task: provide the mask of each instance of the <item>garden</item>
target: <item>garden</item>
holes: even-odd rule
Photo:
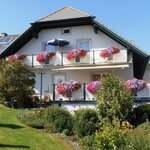
[[[125,150],[129,149],[134,150],[150,150],[150,105],[146,105],[135,107],[133,107],[133,95],[135,91],[144,88],[145,82],[137,80],[130,80],[126,82],[115,76],[110,74],[101,78],[101,81],[93,81],[87,85],[87,90],[96,95],[96,99],[97,107],[94,109],[81,109],[76,111],[72,114],[61,107],[50,106],[46,108],[23,109],[10,109],[0,105],[0,148],[39,149],[63,149],[68,150],[73,148],[70,145],[59,139],[61,138],[70,143],[76,143],[74,149],[97,150]],[[20,61],[3,61],[0,66],[1,71],[0,74],[0,102],[5,105],[11,107],[16,103],[17,108],[25,108],[30,106],[32,107],[36,106],[36,102],[31,98],[34,94],[33,90],[35,81],[34,78],[35,76],[29,67],[21,65]],[[65,90],[60,90],[62,86],[72,85],[71,86],[72,91],[77,89],[81,86],[79,82],[71,81],[57,86],[57,90],[60,91],[60,94],[65,94]]]
[[[112,75],[110,75],[101,79],[101,88],[96,92],[97,100],[97,107],[95,110],[89,109],[81,109],[72,114],[66,110],[61,107],[48,107],[45,109],[37,109],[31,114],[25,115],[21,115],[19,118],[21,122],[31,127],[39,129],[47,133],[52,134],[59,134],[60,137],[64,135],[66,139],[70,139],[80,144],[82,150],[92,150],[124,150],[128,149],[135,150],[142,150],[140,149],[149,150],[150,148],[150,122],[147,120],[150,120],[150,105],[145,105],[133,108],[133,102],[132,98],[133,94],[131,90],[125,86],[124,82],[118,78]]]

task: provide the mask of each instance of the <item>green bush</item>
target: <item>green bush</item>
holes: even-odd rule
[[[38,129],[43,129],[44,128],[44,124],[42,122],[38,122],[34,121],[36,122],[33,121],[31,122],[26,122],[25,124],[31,127]]]
[[[31,127],[39,129],[43,129],[44,127],[45,121],[43,117],[39,117],[36,113],[32,113],[30,114],[19,116],[19,120],[25,124]]]
[[[55,133],[56,132],[55,129],[54,125],[51,123],[46,123],[44,126],[44,128],[45,132],[50,133]]]
[[[132,117],[131,122],[132,124],[136,125],[146,122],[147,118],[150,122],[150,105],[144,105],[134,108],[132,115],[133,116],[135,117]]]
[[[114,128],[110,126],[108,126],[104,127],[101,131],[96,131],[95,137],[95,141],[97,148],[97,149],[108,150],[112,150],[117,149],[117,150],[123,145],[125,145],[125,133],[121,130],[118,129],[120,128],[114,127]]]
[[[67,136],[71,135],[70,134],[70,133],[68,129],[64,129],[62,132],[62,134],[63,134]]]
[[[146,130],[150,130],[150,122],[146,122],[144,123],[143,123],[137,126],[139,127],[136,128],[141,128]]]
[[[132,150],[150,150],[150,132],[146,130],[142,129],[139,129],[137,128],[133,130],[129,130],[126,135],[125,143],[127,143],[123,146],[122,146],[121,150],[129,150],[127,149]]]
[[[95,136],[93,135],[89,135],[87,136],[86,136],[81,139],[80,140],[80,144],[83,150],[97,150],[97,148],[95,144]]]
[[[82,110],[78,110],[75,114],[74,128],[75,132],[79,138],[83,138],[85,136],[94,134],[96,129],[97,129],[98,125],[98,116],[95,110],[87,109],[80,109]]]
[[[52,106],[54,107],[49,107],[45,109],[44,114],[45,118],[47,122],[52,124],[56,132],[57,132],[61,133],[64,129],[68,129],[70,133],[71,133],[73,126],[73,118],[71,114],[66,110],[60,107],[56,107]]]

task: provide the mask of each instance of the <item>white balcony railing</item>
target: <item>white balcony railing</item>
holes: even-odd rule
[[[100,52],[103,50],[90,50],[92,51],[87,51],[87,53],[85,57],[83,57],[76,59],[68,60],[66,57],[67,52],[56,52],[56,55],[51,58],[48,62],[42,63],[41,63],[36,60],[37,54],[29,55],[26,58],[23,62],[24,63],[30,66],[34,67],[43,65],[56,66],[74,65],[77,64],[98,64],[115,63],[127,63],[127,50],[120,50],[120,52],[116,54],[115,53],[109,61],[108,58],[103,59],[105,58],[100,57]]]

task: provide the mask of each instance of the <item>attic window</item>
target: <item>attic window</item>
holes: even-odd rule
[[[66,28],[62,29],[62,34],[71,34],[71,29],[69,28]]]

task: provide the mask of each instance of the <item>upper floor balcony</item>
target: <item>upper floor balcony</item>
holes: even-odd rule
[[[56,52],[54,56],[49,59],[45,59],[44,61],[40,62],[37,59],[38,54],[27,55],[25,59],[24,58],[23,63],[33,67],[41,67],[45,66],[55,68],[55,67],[64,66],[68,66],[85,65],[90,65],[94,64],[98,65],[111,64],[116,64],[127,63],[128,61],[128,59],[127,50],[123,49],[120,50],[119,53],[117,53],[113,55],[110,56],[112,57],[106,57],[104,58],[100,56],[100,55],[103,50],[99,49],[93,49],[89,51],[86,51],[86,53],[84,57],[83,56],[74,58],[72,59],[68,59],[67,55],[69,54],[66,52]]]

